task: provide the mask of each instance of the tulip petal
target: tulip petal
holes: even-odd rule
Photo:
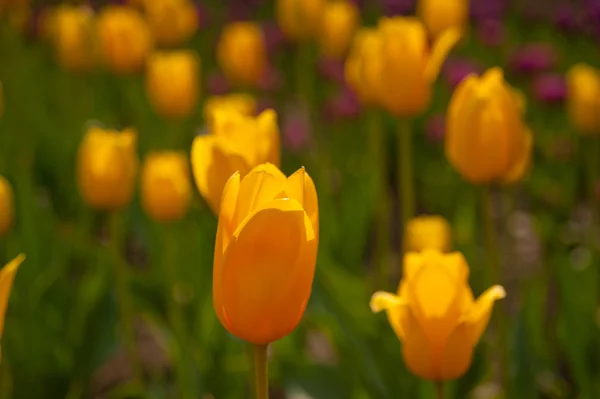
[[[531,164],[533,141],[533,136],[530,130],[528,128],[525,134],[526,139],[524,148],[520,157],[510,170],[508,172],[504,178],[504,183],[507,184],[513,183],[518,181],[522,178],[529,168]]]
[[[451,333],[447,341],[440,360],[440,380],[452,380],[460,377],[467,371],[471,363],[473,354],[473,343],[470,338],[470,329],[465,323],[461,323]]]
[[[435,369],[436,359],[434,358],[435,354],[431,346],[426,334],[412,310],[409,306],[402,307],[404,312],[403,316],[402,328],[404,335],[402,351],[405,364],[410,371],[421,378],[435,380],[438,376]]]
[[[308,217],[298,202],[291,199],[278,199],[269,203],[252,215],[236,233],[226,252],[221,272],[222,296],[220,305],[223,311],[229,331],[241,338],[255,344],[265,344],[285,336],[295,328],[303,313],[310,295],[317,253],[317,242],[314,238],[314,232],[306,230],[311,228]]]
[[[490,319],[494,302],[505,297],[506,296],[506,292],[502,286],[496,285],[485,291],[476,301],[469,313],[464,316],[464,322],[469,326],[472,345],[475,345],[481,337]]]
[[[262,141],[261,156],[264,162],[269,162],[277,166],[280,166],[280,147],[279,132],[277,122],[277,115],[273,109],[267,109],[260,114],[256,119],[257,126],[257,130],[262,136]]]
[[[389,321],[394,331],[400,340],[404,342],[405,334],[402,326],[404,322],[402,317],[405,317],[407,310],[406,311],[407,302],[400,297],[390,293],[381,291],[377,291],[371,298],[370,305],[371,310],[375,313],[385,310]]]
[[[14,279],[16,273],[20,265],[25,259],[25,255],[21,254],[15,258],[8,263],[5,267],[0,270],[0,337],[2,336],[4,324],[5,315],[7,308],[8,301]]]
[[[313,181],[303,167],[302,167],[286,179],[285,192],[289,198],[293,198],[301,204],[310,219],[317,238],[319,235],[319,223],[318,200],[316,189]]]
[[[422,258],[424,264],[409,283],[412,296],[410,302],[416,305],[424,319],[436,319],[445,318],[450,311],[453,304],[458,294],[458,282],[444,265],[444,261],[440,255],[438,260],[436,254],[428,254]]]
[[[287,179],[287,178],[274,164],[266,163],[258,166],[253,169],[242,179],[240,188],[234,221],[235,225],[238,226],[257,209],[276,198],[283,190]]]
[[[445,31],[434,43],[424,74],[425,77],[428,82],[433,82],[435,81],[444,62],[452,48],[457,44],[461,36],[460,29],[452,28]]]

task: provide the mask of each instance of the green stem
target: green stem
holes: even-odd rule
[[[256,399],[269,399],[268,378],[267,351],[268,345],[254,345],[254,370]]]
[[[140,391],[144,393],[143,373],[136,343],[134,324],[135,316],[132,296],[128,286],[128,280],[126,264],[121,257],[122,250],[123,228],[123,223],[120,213],[116,211],[109,215],[109,231],[110,247],[112,255],[111,262],[113,266],[113,274],[115,287],[117,295],[117,304],[120,316],[119,320],[121,331],[125,343],[125,347],[132,367],[133,375],[133,382]]]
[[[415,192],[414,188],[412,134],[410,121],[405,119],[400,119],[398,122],[398,135],[397,139],[398,145],[397,159],[398,175],[398,201],[400,202],[401,210],[402,233],[404,233],[404,229],[408,221],[414,216],[415,208]]]
[[[444,382],[442,381],[436,381],[435,383],[436,395],[436,399],[444,399]]]
[[[493,206],[491,190],[491,186],[484,186],[482,194],[482,217],[485,236],[486,256],[490,263],[486,273],[488,277],[488,285],[499,284],[502,282],[501,263],[496,227],[493,216]],[[510,382],[508,370],[508,350],[509,352],[506,319],[506,311],[502,302],[494,314],[494,319],[496,324],[498,341],[497,346],[502,384],[505,394],[509,396],[510,390]]]
[[[313,90],[313,81],[312,76],[313,70],[313,64],[311,61],[312,56],[311,51],[311,47],[309,44],[301,43],[296,45],[295,66],[296,96],[297,94],[299,100],[310,106],[312,103],[314,93]]]

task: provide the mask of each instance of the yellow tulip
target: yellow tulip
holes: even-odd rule
[[[211,134],[196,137],[192,145],[191,156],[192,169],[197,188],[215,214],[218,214],[223,188],[229,177],[237,171],[243,177],[255,166],[268,162],[272,163],[278,166],[280,161],[280,140],[276,113],[272,110],[266,110],[256,117],[247,116],[228,110],[216,110],[209,126]]]
[[[480,77],[472,75],[464,79],[455,90],[449,105],[446,124],[445,149],[448,160],[465,179],[472,183],[511,182],[519,180],[527,170],[530,162],[532,145],[532,135],[522,120],[521,107],[513,90],[504,80],[502,70],[494,67]]]
[[[18,269],[21,264],[25,259],[25,255],[20,254],[3,267],[0,271],[0,337],[2,336],[4,329],[4,322],[10,294],[15,276]]]
[[[600,135],[600,70],[585,64],[580,63],[570,68],[567,74],[568,96],[568,109],[569,115],[573,124],[580,133],[586,135]]]
[[[54,43],[56,58],[63,67],[68,70],[86,70],[94,66],[97,57],[96,50],[96,42],[94,28],[95,21],[93,12],[88,6],[71,6],[65,5],[58,8],[54,13],[53,18],[53,32],[52,36]]]
[[[426,27],[431,37],[435,38],[439,36],[448,29],[455,29],[464,32],[468,22],[469,10],[469,0],[419,0],[417,7],[417,14]]]
[[[104,8],[97,19],[97,33],[101,52],[107,66],[116,73],[130,73],[139,71],[144,65],[152,46],[151,36],[146,22],[140,13],[134,8],[127,6],[110,5]]]
[[[228,181],[223,191],[215,246],[213,272],[213,302],[216,313],[223,326],[231,333],[242,339],[257,345],[267,344],[288,335],[299,323],[310,296],[318,248],[319,222],[317,195],[313,181],[302,167],[288,178],[273,164],[263,164],[255,168],[242,179],[240,173],[235,173]]]
[[[329,58],[340,59],[344,57],[349,47],[356,32],[359,20],[359,10],[355,5],[346,0],[336,0],[326,4],[323,11],[319,39],[322,53]]]
[[[193,50],[179,50],[170,52],[157,52],[149,57],[146,74],[146,87],[151,105],[159,115],[169,118],[183,118],[188,116],[195,110],[198,102],[200,59]]]
[[[160,153],[151,153],[146,157],[142,167],[141,178],[141,195],[142,205],[146,213],[155,220],[161,222],[167,222],[179,220],[187,213],[190,204],[192,192],[188,162],[188,156],[184,153],[168,151]]]
[[[299,41],[310,39],[317,36],[326,1],[327,0],[277,0],[276,5],[276,17],[279,25],[285,36],[292,40]]]
[[[213,96],[208,98],[205,102],[203,110],[205,121],[210,124],[213,118],[213,116],[218,109],[239,113],[246,116],[254,116],[256,113],[257,101],[252,95],[234,93],[221,96]]]
[[[120,132],[101,129],[93,126],[86,134],[79,148],[77,162],[77,180],[80,192],[85,202],[90,206],[100,210],[113,211],[124,207],[131,201],[134,191],[138,162],[136,151],[136,132],[130,128]]]
[[[377,89],[382,106],[395,116],[400,117],[413,117],[419,115],[429,106],[431,99],[431,88],[448,53],[460,38],[460,33],[455,30],[448,30],[437,39],[430,52],[428,47],[426,31],[422,23],[418,19],[411,17],[394,17],[380,19],[379,27],[382,37],[382,44],[380,50],[381,63],[380,78],[377,83]]]
[[[145,9],[149,27],[157,44],[163,46],[176,46],[190,39],[198,29],[198,14],[194,3],[188,0],[145,0]]]
[[[267,62],[267,57],[264,36],[261,28],[258,24],[251,22],[235,22],[225,26],[221,34],[217,47],[217,58],[220,66],[226,76],[233,84],[244,86],[256,86],[265,73]]]
[[[404,258],[403,276],[396,294],[384,292],[376,292],[371,299],[370,308],[375,312],[386,310],[389,322],[401,342],[404,361],[411,372],[424,379],[439,381],[456,379],[467,371],[471,363],[474,348],[485,330],[490,318],[494,302],[505,297],[505,290],[500,286],[493,286],[483,293],[476,301],[468,284],[469,268],[462,254],[457,252],[446,254],[431,250],[420,253],[407,253]]]
[[[361,102],[368,105],[372,105],[378,103],[377,92],[376,88],[379,84],[381,68],[381,57],[379,57],[382,41],[382,37],[377,29],[367,28],[362,28],[355,36],[351,50],[345,64],[345,78],[347,83],[357,95]]]
[[[420,252],[427,249],[436,250],[442,252],[450,251],[452,234],[450,225],[446,219],[440,216],[422,216],[416,217],[410,220],[405,227],[405,239],[404,243],[406,252]]]
[[[10,231],[14,221],[14,195],[12,186],[8,180],[2,176],[0,176],[0,237],[3,236]]]

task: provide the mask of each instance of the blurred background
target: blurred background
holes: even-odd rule
[[[5,263],[23,251],[27,256],[16,277],[5,324],[0,369],[0,398],[252,398],[246,344],[226,332],[217,319],[212,306],[212,264],[216,219],[194,184],[191,202],[180,220],[164,223],[144,211],[138,189],[132,202],[120,211],[118,238],[109,237],[107,216],[84,200],[76,182],[78,149],[86,132],[91,128],[137,130],[137,152],[142,163],[148,153],[170,149],[189,153],[194,136],[207,133],[205,103],[213,96],[242,92],[254,97],[256,111],[271,108],[277,111],[282,147],[282,170],[288,175],[303,165],[314,179],[319,196],[321,239],[312,296],[303,320],[292,334],[270,346],[271,398],[361,399],[372,398],[434,398],[433,385],[411,375],[402,361],[400,345],[385,317],[369,310],[369,298],[377,289],[395,290],[400,277],[401,226],[396,195],[396,121],[382,111],[364,106],[345,81],[344,65],[353,34],[362,25],[374,27],[381,16],[414,15],[417,5],[411,0],[352,1],[341,28],[336,27],[337,15],[286,22],[315,29],[308,37],[295,37],[276,14],[275,2],[266,0],[195,1],[190,0],[70,1],[0,0],[0,173],[8,181],[0,200],[0,259]],[[465,255],[471,268],[471,285],[478,296],[488,285],[479,201],[480,188],[465,182],[444,157],[445,113],[453,90],[466,75],[495,66],[503,67],[506,80],[525,95],[526,121],[535,136],[532,168],[519,184],[491,191],[502,264],[501,281],[509,295],[500,305],[508,315],[506,356],[511,391],[501,390],[493,324],[478,346],[470,372],[447,386],[448,398],[600,398],[600,301],[597,211],[600,207],[599,137],[579,136],[568,117],[566,71],[578,62],[600,67],[600,2],[592,0],[471,0],[466,33],[448,57],[435,84],[432,104],[412,125],[417,214],[442,215],[449,223],[443,239]],[[128,314],[147,387],[142,395],[130,386],[137,368],[129,362],[119,326],[119,313]],[[373,129],[381,129],[382,153],[372,152]],[[130,292],[124,309],[117,299],[119,289]],[[115,285],[112,266],[118,262],[122,279]],[[382,218],[389,222],[383,233],[376,228]],[[164,58],[176,50],[186,50],[169,61]],[[382,259],[381,239],[388,248]]]

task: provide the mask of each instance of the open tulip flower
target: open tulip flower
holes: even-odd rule
[[[274,165],[267,163],[258,166],[242,179],[241,173],[235,173],[228,181],[223,191],[215,247],[213,273],[213,302],[216,313],[222,325],[230,332],[240,338],[256,345],[264,345],[288,335],[297,325],[303,314],[311,293],[318,247],[319,221],[317,195],[313,181],[302,167],[288,178]]]
[[[445,254],[432,250],[428,250],[421,253],[409,253],[404,256],[403,275],[397,294],[377,292],[373,295],[370,305],[374,312],[386,310],[390,324],[402,343],[403,358],[411,372],[424,379],[439,381],[455,379],[464,374],[470,366],[474,347],[482,335],[489,321],[494,301],[505,297],[505,290],[500,286],[493,286],[482,294],[476,301],[468,284],[469,268],[462,254],[457,252]]]

